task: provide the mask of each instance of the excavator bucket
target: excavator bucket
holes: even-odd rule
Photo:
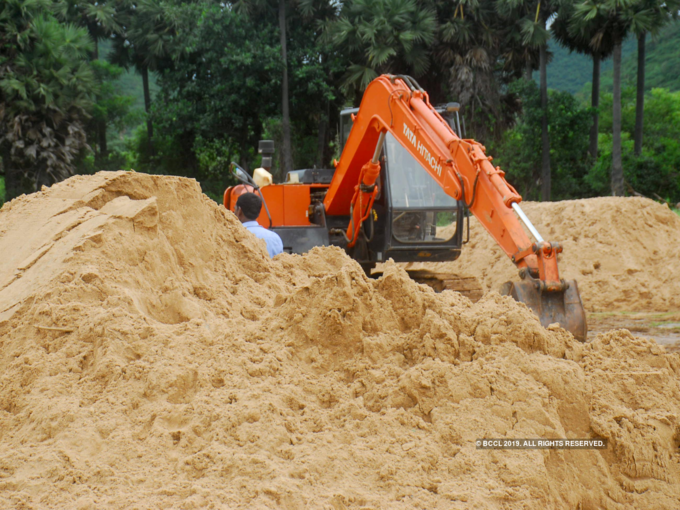
[[[586,316],[576,280],[567,281],[566,290],[556,291],[541,290],[540,282],[529,280],[518,282],[506,282],[501,288],[500,294],[510,296],[514,299],[525,304],[539,317],[541,324],[545,327],[554,323],[559,323],[561,327],[572,333],[576,339],[582,342],[586,341],[587,331]]]

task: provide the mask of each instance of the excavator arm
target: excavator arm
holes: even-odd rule
[[[585,313],[575,281],[566,282],[560,279],[556,256],[563,250],[559,243],[545,241],[540,235],[520,208],[521,197],[505,179],[503,170],[492,164],[492,158],[486,155],[485,147],[473,140],[459,138],[449,125],[431,105],[427,94],[411,77],[384,75],[371,82],[365,92],[331,184],[323,202],[327,214],[351,216],[346,235],[349,248],[355,243],[362,223],[369,215],[377,192],[376,185],[380,172],[379,157],[385,133],[389,131],[395,138],[422,166],[448,195],[464,203],[518,268],[523,281],[505,284],[502,291],[525,303],[536,312],[544,325],[557,322],[583,341],[586,335]],[[522,227],[520,218],[537,241],[532,242]]]

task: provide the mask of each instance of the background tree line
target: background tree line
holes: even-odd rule
[[[277,142],[275,177],[280,180],[292,168],[328,167],[338,154],[337,125],[341,107],[357,105],[368,82],[382,73],[411,74],[427,89],[433,104],[456,100],[463,105],[466,135],[485,143],[525,198],[547,200],[606,195],[638,194],[680,202],[680,93],[657,89],[645,92],[646,44],[676,18],[680,0],[352,0],[242,0],[231,2],[212,0],[5,0],[0,8],[0,200],[33,191],[77,173],[126,168],[153,173],[183,175],[199,179],[205,192],[217,200],[230,180],[228,165],[232,159],[251,169],[258,165],[257,140],[269,137]],[[592,59],[592,77],[589,98],[548,89],[548,66],[555,43]],[[634,83],[622,80],[622,43],[631,36],[637,40],[638,63]],[[140,99],[116,84],[132,70],[141,77]],[[612,57],[611,91],[600,92],[600,67]]]

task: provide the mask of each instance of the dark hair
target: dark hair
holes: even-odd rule
[[[262,201],[260,197],[253,193],[246,193],[239,196],[235,205],[240,208],[244,215],[249,220],[256,220],[260,213],[262,206]]]

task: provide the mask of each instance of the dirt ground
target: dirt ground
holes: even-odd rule
[[[626,329],[642,337],[653,338],[670,350],[678,351],[680,339],[680,268],[676,257],[680,250],[680,218],[666,206],[644,198],[601,197],[593,199],[547,203],[522,203],[523,209],[545,239],[560,242],[564,249],[558,260],[562,278],[577,280],[588,318],[589,341],[601,333],[616,329]],[[454,262],[427,264],[407,264],[410,269],[420,268],[477,278],[482,290],[497,290],[506,281],[517,280],[516,269],[474,217],[471,221],[471,242],[463,248],[462,256]]]
[[[380,279],[368,279],[361,267],[338,248],[315,248],[303,256],[283,254],[270,260],[264,247],[227,211],[203,195],[197,182],[177,177],[103,171],[93,176],[79,176],[4,205],[0,210],[0,509],[675,509],[680,501],[680,354],[622,329],[596,335],[588,344],[577,341],[560,327],[543,328],[527,307],[489,291],[477,303],[451,291],[438,294],[412,281],[399,265],[387,263]],[[643,303],[663,303],[670,291],[641,295],[664,278],[627,271],[635,258],[616,264],[605,258],[605,247],[597,255],[601,268],[579,265],[596,327],[608,328],[601,306],[609,302],[620,304],[614,311],[627,311],[636,298],[620,286],[635,279]],[[609,442],[606,450],[478,450],[477,440],[486,438],[602,438]],[[651,222],[651,228],[667,239],[644,240],[661,258],[669,241],[665,213],[644,204],[638,219]],[[649,328],[669,327],[678,316],[634,317]],[[586,246],[596,247],[596,237],[586,238]]]
[[[680,352],[680,312],[674,312],[660,313],[656,312],[603,312],[588,314],[588,341],[594,339],[598,334],[617,329],[625,329],[637,336],[653,339],[670,352]]]

